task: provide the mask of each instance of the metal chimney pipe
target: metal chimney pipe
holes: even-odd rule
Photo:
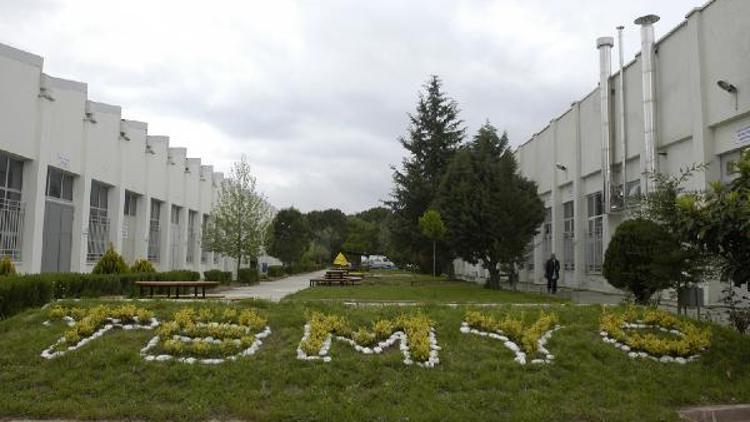
[[[655,15],[645,15],[635,20],[634,23],[641,26],[641,57],[644,115],[643,114],[644,126],[644,150],[645,158],[642,173],[646,178],[646,193],[652,193],[655,189],[655,182],[653,178],[657,173],[656,145],[657,141],[656,136],[656,124],[655,115],[656,105],[655,86],[654,47],[655,41],[653,24],[661,19]]]
[[[623,26],[617,26],[618,36],[619,70],[620,77],[619,80],[619,121],[618,121],[621,144],[621,172],[622,194],[622,203],[623,209],[627,209],[627,194],[626,187],[628,182],[627,173],[627,141],[625,105],[624,73]]]
[[[601,141],[603,192],[604,209],[607,214],[611,211],[612,175],[611,165],[612,159],[611,136],[610,113],[610,88],[609,79],[611,75],[611,50],[614,44],[614,39],[611,37],[601,37],[597,39],[597,47],[599,51],[600,59],[600,83],[599,87],[600,103]]]

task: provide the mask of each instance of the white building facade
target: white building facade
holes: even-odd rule
[[[0,43],[0,255],[10,256],[20,271],[26,273],[53,272],[89,272],[111,242],[129,265],[139,258],[149,259],[158,270],[187,269],[202,271],[209,269],[233,270],[231,259],[203,250],[200,242],[202,228],[217,197],[224,176],[197,158],[188,158],[186,148],[172,148],[168,137],[149,135],[146,123],[123,119],[120,107],[91,101],[87,96],[87,84],[52,77],[43,73],[43,58]]]
[[[612,59],[616,37],[602,37],[597,40],[601,76],[599,86],[572,106],[516,150],[521,173],[538,184],[538,192],[547,210],[546,219],[533,242],[533,250],[520,274],[521,281],[544,284],[544,263],[553,252],[561,262],[560,286],[601,291],[615,291],[601,275],[603,259],[608,243],[618,224],[628,218],[634,197],[653,190],[652,174],[679,175],[681,169],[696,163],[707,163],[707,169],[694,175],[684,187],[690,190],[705,190],[712,181],[728,181],[734,177],[731,165],[750,142],[750,0],[714,0],[690,12],[682,23],[657,41],[653,39],[655,16],[639,18],[642,51],[620,71],[620,60]],[[454,266],[459,277],[481,280],[488,276],[485,269],[457,260]],[[706,291],[708,302],[716,302],[721,287],[713,283]]]

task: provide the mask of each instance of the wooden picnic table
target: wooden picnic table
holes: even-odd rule
[[[347,275],[345,270],[327,270],[323,278],[318,278],[310,279],[310,286],[321,285],[337,285],[341,286],[350,285],[356,285],[361,284],[362,277],[355,277]]]
[[[198,289],[202,289],[202,297],[206,298],[206,288],[210,288],[218,286],[219,282],[207,281],[136,281],[135,285],[139,287],[140,295],[143,296],[144,288],[149,287],[149,296],[153,298],[154,288],[167,288],[167,297],[170,298],[171,288],[175,286],[175,298],[179,298],[180,292],[180,288],[187,287],[193,287],[194,291],[194,297],[198,297]]]

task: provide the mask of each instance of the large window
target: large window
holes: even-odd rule
[[[16,261],[21,261],[22,238],[25,207],[21,200],[23,168],[23,161],[15,159],[4,153],[0,153],[0,256],[7,256]]]
[[[603,243],[602,239],[603,229],[603,205],[601,191],[587,196],[587,209],[588,221],[586,251],[586,268],[588,273],[601,273],[603,257]]]
[[[209,252],[202,243],[202,238],[201,240],[201,262],[204,264],[208,262],[208,256]],[[209,215],[205,214],[202,215],[201,235],[205,233],[206,233],[206,229],[208,224]]]
[[[545,208],[545,218],[542,229],[542,252],[543,260],[546,261],[550,256],[552,252],[552,208]]]
[[[149,232],[148,249],[147,254],[149,261],[156,262],[160,262],[160,224],[161,202],[155,199],[151,199],[151,204],[149,226]]]
[[[526,253],[524,266],[527,271],[533,271],[535,267],[535,246],[533,238],[532,238],[531,242],[527,245],[526,249]]]
[[[563,203],[563,266],[565,270],[569,270],[571,271],[575,269],[575,254],[574,250],[575,226],[574,205],[573,201]]]
[[[46,196],[52,198],[68,201],[73,201],[73,182],[74,176],[61,170],[49,166],[46,184]]]
[[[109,240],[108,196],[109,192],[109,187],[99,182],[91,181],[90,207],[88,237],[88,246],[87,261],[94,262],[101,258],[106,250]]]
[[[171,210],[171,224],[175,225],[179,225],[180,223],[180,217],[181,207],[174,205],[172,205]]]

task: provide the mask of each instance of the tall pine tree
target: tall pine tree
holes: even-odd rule
[[[544,219],[544,205],[538,197],[536,184],[520,175],[515,157],[509,147],[507,135],[498,136],[496,129],[487,122],[478,132],[471,143],[459,151],[449,167],[441,186],[438,205],[448,230],[448,242],[455,253],[472,264],[480,263],[491,273],[486,287],[499,288],[500,269],[504,268],[514,277],[516,264],[522,260],[527,245]]]
[[[420,94],[415,114],[409,114],[408,136],[400,138],[400,142],[409,153],[402,163],[402,169],[394,169],[394,187],[390,201],[386,202],[394,212],[391,225],[392,243],[398,255],[393,257],[403,263],[416,263],[422,271],[430,271],[432,264],[432,241],[426,238],[419,229],[418,220],[435,202],[441,181],[451,160],[464,139],[465,131],[462,120],[458,117],[459,111],[457,103],[445,95],[442,89],[442,82],[438,76],[432,76],[424,86],[424,92]],[[441,241],[438,257],[441,269],[450,263],[450,253]]]

